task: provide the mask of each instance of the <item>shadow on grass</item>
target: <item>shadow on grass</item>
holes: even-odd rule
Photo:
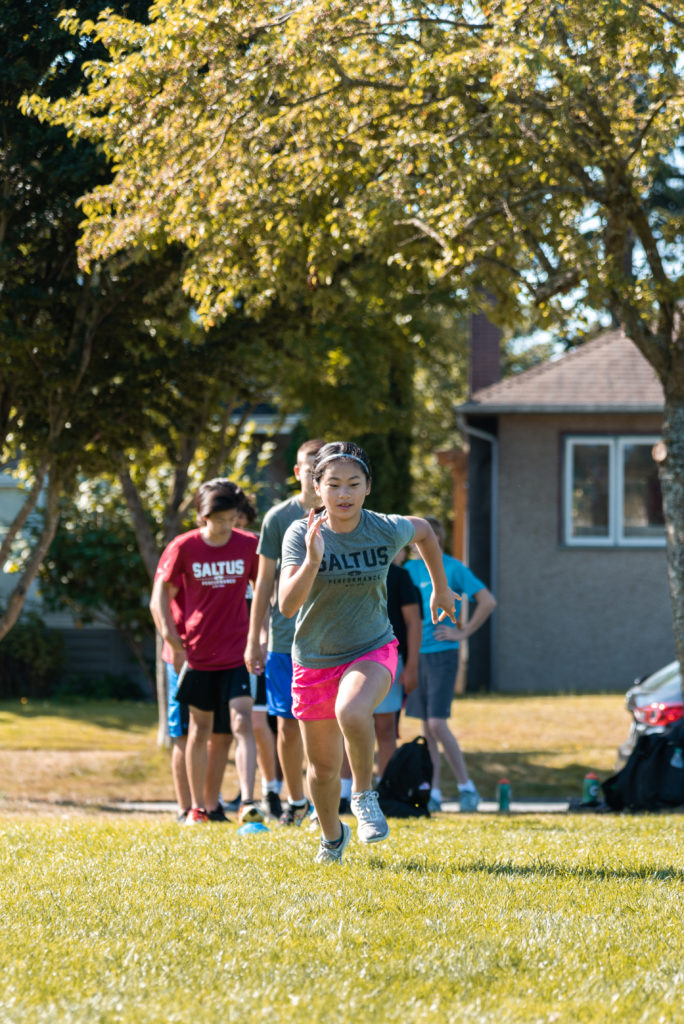
[[[585,775],[593,770],[603,780],[613,773],[614,767],[600,769],[594,764],[572,758],[574,754],[548,748],[535,750],[515,751],[468,752],[467,763],[470,774],[484,799],[495,799],[499,778],[506,777],[510,782],[514,799],[539,799],[550,798],[570,800],[574,797],[581,797]],[[446,782],[451,778],[451,772],[442,760],[442,779]]]
[[[21,720],[40,718],[64,719],[91,724],[106,729],[144,732],[157,724],[157,708],[155,702],[139,701],[93,701],[89,700],[59,701],[42,701],[29,699],[26,704],[18,700],[0,702],[0,715],[7,714],[14,716]]]
[[[481,857],[468,862],[441,864],[415,858],[408,858],[402,862],[389,862],[381,857],[372,857],[367,864],[373,870],[381,870],[396,873],[409,872],[457,877],[466,874],[484,874],[514,878],[545,877],[595,881],[616,880],[669,880],[684,881],[684,869],[671,866],[646,864],[637,869],[577,866],[566,866],[542,861],[526,864],[515,864],[489,861]]]

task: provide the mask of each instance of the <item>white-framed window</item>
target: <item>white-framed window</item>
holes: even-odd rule
[[[665,546],[665,534],[661,492],[653,448],[662,439],[656,435],[588,435],[566,435],[563,450],[563,541],[570,546]]]

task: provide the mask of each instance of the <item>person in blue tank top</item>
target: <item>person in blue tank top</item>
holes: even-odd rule
[[[318,451],[312,477],[321,508],[311,510],[307,518],[290,524],[283,541],[279,602],[282,615],[296,618],[293,648],[293,713],[301,724],[308,763],[308,783],[323,836],[316,860],[321,863],[340,861],[350,838],[350,828],[339,819],[340,773],[344,746],[348,752],[353,782],[351,809],[358,822],[358,839],[365,844],[385,840],[390,831],[372,786],[375,739],[373,712],[387,694],[397,667],[397,644],[387,612],[386,577],[393,558],[408,542],[415,542],[429,572],[433,592],[429,612],[434,622],[448,618],[455,624],[457,596],[448,585],[437,538],[424,518],[379,514],[362,508],[373,479],[368,455],[353,442],[331,442]]]
[[[459,743],[449,728],[448,722],[458,668],[460,642],[473,635],[490,616],[496,605],[493,595],[468,567],[448,554],[442,553],[443,567],[450,586],[458,595],[465,595],[475,604],[467,621],[462,626],[434,622],[427,614],[423,619],[423,635],[420,650],[418,686],[407,698],[405,715],[421,719],[433,765],[433,779],[429,810],[438,811],[441,805],[440,774],[440,746],[456,778],[459,790],[461,811],[476,811],[481,799],[469,775]],[[418,557],[406,562],[405,566],[421,595],[423,607],[428,608],[432,599],[431,573],[418,550]],[[441,550],[444,540],[443,526],[438,519],[428,516],[427,520],[439,540]]]

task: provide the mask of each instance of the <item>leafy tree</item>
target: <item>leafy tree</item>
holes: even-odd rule
[[[79,144],[75,150],[63,129],[33,123],[21,115],[17,104],[23,91],[49,80],[55,93],[72,91],[78,81],[83,60],[94,51],[86,46],[75,49],[55,26],[56,3],[29,1],[20,5],[4,4],[0,10],[2,58],[0,65],[0,275],[3,283],[0,292],[0,440],[3,461],[22,462],[21,470],[27,482],[25,503],[0,544],[0,565],[4,563],[44,490],[42,528],[17,575],[18,581],[0,618],[0,639],[10,629],[19,614],[29,586],[53,538],[59,515],[59,496],[102,443],[104,435],[120,434],[121,417],[101,416],[105,406],[98,391],[114,382],[107,359],[121,348],[123,338],[137,335],[123,310],[140,309],[152,289],[159,286],[160,270],[144,258],[136,265],[126,257],[86,275],[78,270],[75,253],[80,217],[74,203],[84,189],[106,178],[108,167],[92,146]],[[119,9],[135,15],[145,10],[143,4],[123,3]],[[93,383],[93,365],[98,364],[98,387]],[[84,14],[97,6],[83,4]]]
[[[91,482],[81,482],[75,502],[62,502],[61,518],[64,525],[57,533],[39,572],[41,594],[45,607],[52,610],[69,609],[76,621],[83,623],[97,622],[114,628],[122,635],[145,675],[151,683],[149,664],[145,655],[145,642],[150,640],[153,630],[147,606],[149,579],[138,548],[135,535],[116,490],[102,479]]]
[[[611,312],[654,367],[665,387],[664,456],[660,471],[667,524],[669,566],[678,656],[684,662],[684,342],[682,331],[681,218],[665,203],[654,206],[650,198],[682,131],[681,5],[673,0],[638,3],[627,0],[497,0],[437,5],[421,0],[323,0],[316,5],[159,0],[146,26],[107,15],[87,27],[73,15],[65,23],[76,32],[92,31],[108,50],[109,60],[91,65],[89,90],[52,107],[49,116],[103,146],[117,168],[112,180],[87,196],[82,265],[136,244],[151,246],[159,235],[185,243],[191,252],[183,280],[204,319],[223,317],[238,294],[255,312],[277,299],[291,304],[313,274],[326,286],[359,252],[452,285],[474,304],[493,296],[492,316],[513,327],[521,311],[545,328],[566,320],[568,303]]]

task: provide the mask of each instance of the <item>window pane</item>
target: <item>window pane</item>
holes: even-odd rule
[[[609,445],[604,443],[582,443],[573,445],[572,488],[572,534],[574,538],[591,537],[608,537],[610,529],[609,516],[609,486],[610,452]]]
[[[662,538],[664,534],[664,520],[661,493],[656,464],[652,459],[652,444],[635,443],[623,445],[623,466],[624,482],[623,505],[623,535],[627,538]]]

